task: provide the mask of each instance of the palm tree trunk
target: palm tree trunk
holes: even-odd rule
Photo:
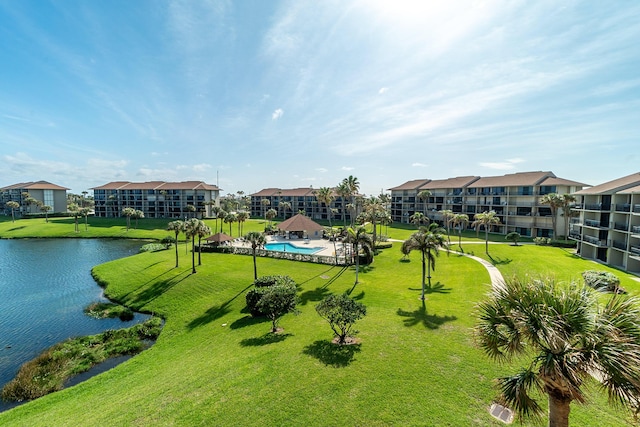
[[[485,250],[487,255],[489,254],[488,249],[488,229],[485,225]]]
[[[198,243],[198,266],[202,265],[201,264],[201,237],[199,234]]]
[[[425,286],[426,286],[425,282],[426,272],[425,253],[426,252],[422,251],[422,285],[421,300],[423,300],[424,302],[425,296]]]
[[[195,236],[192,236],[192,274],[194,274],[196,273],[195,262]]]
[[[427,257],[427,273],[428,289],[431,289],[431,259],[430,248],[427,252],[428,256]]]
[[[253,249],[253,258],[254,276],[254,281],[258,279],[257,272],[256,255],[256,251],[257,250]]]
[[[358,245],[356,242],[355,247],[356,266],[355,284],[358,284],[359,263],[359,256]]]
[[[175,267],[178,268],[178,237],[179,233],[177,232],[176,231],[175,240],[175,245],[176,259],[176,263]]]
[[[549,414],[548,427],[569,427],[569,423],[570,405],[571,400],[564,398],[556,398],[550,394],[548,399],[549,409]]]

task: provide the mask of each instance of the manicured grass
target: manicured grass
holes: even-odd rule
[[[437,286],[423,306],[419,300],[421,266],[417,254],[404,263],[397,244],[383,252],[360,275],[361,283],[353,286],[354,270],[267,258],[258,259],[258,275],[289,274],[300,286],[300,316],[286,315],[280,323],[285,332],[272,336],[269,321],[253,319],[244,311],[244,295],[253,281],[252,260],[249,256],[206,253],[196,274],[190,274],[190,255],[180,251],[180,268],[174,268],[174,254],[172,250],[141,254],[97,266],[93,272],[108,285],[106,293],[131,307],[160,314],[167,322],[155,346],[114,369],[78,385],[0,414],[0,425],[77,425],[80,418],[83,425],[133,425],[352,426],[425,426],[502,426],[486,412],[496,392],[491,379],[514,372],[517,365],[507,367],[496,365],[473,345],[474,306],[489,290],[489,276],[479,263],[456,254],[439,256],[432,281]],[[360,345],[338,347],[330,344],[332,333],[325,321],[315,313],[314,306],[325,294],[347,292],[367,306],[367,316],[358,323]],[[609,408],[603,395],[595,393],[587,406],[572,405],[571,423],[577,426],[618,426],[623,423],[621,411]],[[522,262],[523,274],[533,257],[551,251],[553,260],[563,253],[553,248],[533,248],[531,254],[507,245],[495,245],[495,256],[513,260],[498,267]],[[586,261],[568,257],[567,262],[581,264],[574,269],[580,270]],[[479,256],[484,250],[484,244],[479,244],[472,250]],[[540,423],[524,422],[525,427]]]

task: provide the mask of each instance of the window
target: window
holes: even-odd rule
[[[54,201],[53,190],[45,190],[47,189],[43,190],[44,195],[43,198],[44,205],[50,206],[52,209],[54,206]]]

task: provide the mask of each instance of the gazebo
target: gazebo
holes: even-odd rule
[[[223,243],[233,240],[233,237],[230,236],[222,232],[220,232],[206,238],[205,241],[209,244],[214,246],[218,246]]]
[[[279,230],[288,236],[295,236],[299,238],[315,238],[319,239],[323,237],[323,227],[306,216],[301,214],[298,214],[278,224],[277,226]]]

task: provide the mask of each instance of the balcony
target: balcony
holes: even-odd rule
[[[614,223],[614,227],[612,227],[616,230],[623,231],[627,232],[629,228],[629,224],[623,223]]]
[[[615,211],[620,212],[630,212],[631,210],[631,205],[629,204],[615,204],[614,207]]]
[[[594,220],[584,220],[584,225],[590,227],[600,228],[600,221]]]
[[[636,213],[640,213],[640,204],[637,204],[633,206],[633,212]]]
[[[631,253],[637,256],[640,256],[640,247],[632,246],[631,245],[630,249],[629,249]]]
[[[575,240],[580,241],[581,239],[581,235],[578,233],[570,232],[569,238]]]
[[[633,233],[637,233],[640,234],[640,226],[632,226],[632,231]]]
[[[594,245],[602,247],[606,247],[608,245],[607,244],[606,240],[602,240],[596,237],[590,236],[584,236],[583,239],[584,241]]]
[[[598,204],[585,204],[585,208],[586,210],[590,210],[603,211],[601,210],[609,211],[612,207],[608,204],[596,203]]]
[[[624,242],[613,240],[612,242],[612,246],[617,249],[624,250],[622,251],[626,250],[627,247],[626,242]]]

